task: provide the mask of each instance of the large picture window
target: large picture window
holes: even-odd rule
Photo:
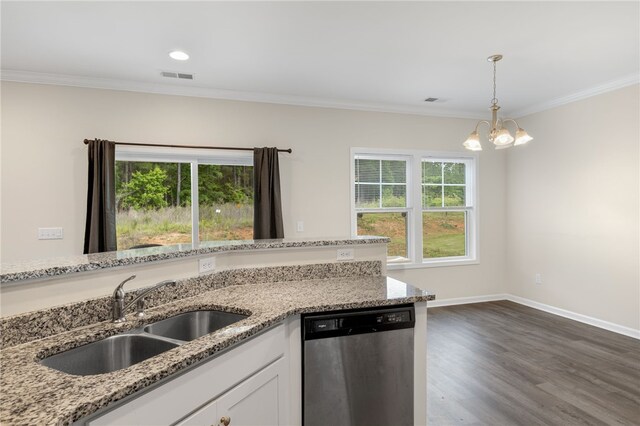
[[[391,241],[388,246],[388,264],[401,266],[420,265],[430,266],[456,263],[475,262],[477,258],[476,239],[476,225],[475,156],[466,154],[449,154],[412,151],[393,151],[365,149],[352,149],[352,235],[376,235],[389,237]]]
[[[119,250],[151,245],[168,245],[185,243],[197,246],[200,242],[222,240],[241,240],[253,238],[253,168],[251,155],[227,155],[187,154],[130,149],[117,147],[116,152],[116,235]]]

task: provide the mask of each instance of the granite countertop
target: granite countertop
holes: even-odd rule
[[[311,247],[376,244],[385,244],[389,242],[389,238],[372,236],[362,236],[353,238],[294,239],[251,240],[235,241],[214,241],[201,243],[197,248],[193,248],[191,244],[180,244],[92,254],[4,263],[0,264],[0,283],[8,283],[70,274],[128,265],[142,264],[150,262],[188,257],[212,253],[221,253],[237,251]]]
[[[68,424],[95,412],[100,409],[227,348],[295,314],[419,302],[435,299],[429,293],[391,278],[380,276],[350,276],[350,277],[235,285],[214,290],[149,309],[143,322],[130,315],[126,324],[114,324],[108,321],[86,326],[38,340],[9,347],[0,351],[2,374],[0,381],[0,424]],[[44,357],[175,315],[183,311],[212,309],[251,314],[248,318],[125,369],[105,374],[89,376],[73,376],[53,370],[38,363]]]

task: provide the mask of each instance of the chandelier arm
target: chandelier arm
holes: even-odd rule
[[[489,127],[490,130],[491,128],[491,123],[489,121],[485,120],[479,120],[475,127],[475,131],[477,132],[479,125],[485,123],[483,124],[487,124]]]
[[[513,122],[515,124],[516,128],[516,130],[520,128],[520,127],[515,119],[507,118],[502,118],[501,120],[503,124],[503,128],[505,123],[508,121]]]

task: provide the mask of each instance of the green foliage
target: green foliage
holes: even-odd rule
[[[447,186],[443,187],[439,185],[427,185],[423,187],[423,206],[428,207],[462,207],[466,205],[465,199],[466,195],[465,193],[466,189],[464,186]],[[442,194],[444,188],[444,202],[443,204]]]
[[[430,184],[465,184],[465,163],[442,162],[424,161],[422,163],[422,169],[423,183]]]
[[[119,210],[135,207],[127,197],[130,191],[130,184],[136,173],[146,174],[156,169],[160,169],[166,174],[162,184],[166,190],[163,194],[164,206],[187,207],[191,206],[191,174],[189,164],[181,163],[164,163],[116,161],[116,197]],[[253,204],[253,168],[249,166],[233,165],[217,165],[199,164],[198,169],[198,185],[200,206],[229,203],[243,204]]]
[[[199,195],[200,205],[207,205],[228,203],[245,204],[249,204],[253,202],[252,167],[240,166],[210,165],[199,165],[198,173],[199,179]]]
[[[165,171],[157,167],[145,173],[135,171],[132,175],[131,180],[122,186],[122,204],[124,208],[133,208],[139,210],[153,210],[168,206],[165,198],[168,188],[164,185],[167,175]]]

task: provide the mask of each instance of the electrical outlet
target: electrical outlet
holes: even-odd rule
[[[206,273],[214,271],[216,264],[215,257],[211,257],[209,258],[199,259],[199,273]]]
[[[344,249],[338,249],[337,252],[337,260],[339,261],[352,260],[354,259],[354,249],[350,248],[346,248]]]
[[[302,221],[298,221],[297,224],[296,231],[299,232],[303,232],[304,230],[304,222]]]
[[[542,277],[540,273],[536,273],[535,276],[535,284],[539,284],[538,285],[542,284]]]
[[[59,227],[54,227],[50,228],[38,228],[38,240],[44,240],[63,239],[63,228]]]

